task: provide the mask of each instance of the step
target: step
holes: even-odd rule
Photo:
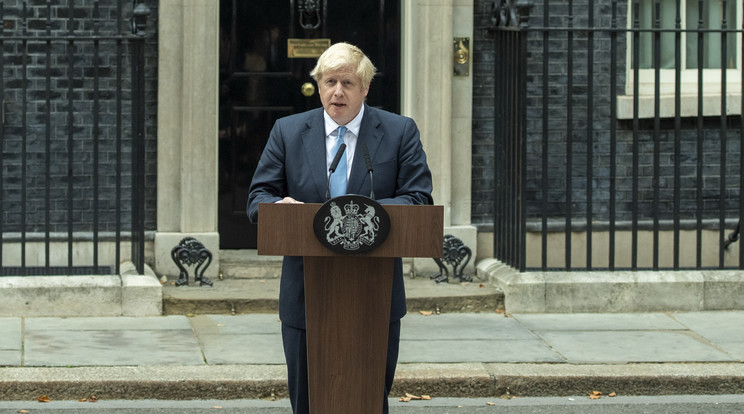
[[[220,274],[223,279],[264,279],[277,278],[281,275],[282,256],[266,256],[258,255],[256,249],[248,249],[246,250],[220,250]]]
[[[195,286],[192,281],[190,285],[177,287],[174,280],[167,280],[163,286],[163,313],[170,315],[278,313],[279,279],[275,277],[263,279],[255,278],[233,278],[214,279],[212,287]],[[436,283],[428,278],[419,277],[415,278],[406,277],[406,288],[408,312],[452,313],[457,312],[504,312],[504,296],[501,290],[492,285],[477,281],[468,283]]]

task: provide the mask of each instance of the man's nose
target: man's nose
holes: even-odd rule
[[[342,87],[340,83],[339,83],[335,86],[334,91],[334,95],[342,95],[343,91]]]

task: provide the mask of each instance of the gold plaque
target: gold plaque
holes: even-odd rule
[[[331,43],[331,39],[294,39],[290,38],[288,41],[287,56],[290,58],[318,58],[326,49],[330,47]]]

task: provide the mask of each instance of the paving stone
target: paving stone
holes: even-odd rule
[[[205,335],[198,337],[206,360],[209,365],[276,364],[285,364],[281,334],[253,334],[249,335]]]
[[[704,343],[701,338],[693,333],[684,331],[675,332],[653,331],[547,331],[539,333],[554,350],[564,356],[569,363],[623,363],[646,362],[716,362],[737,361],[735,358],[719,350],[711,344]]]
[[[460,339],[519,339],[528,340],[537,338],[531,332],[514,319],[506,317],[502,314],[477,313],[473,314],[464,314],[455,313],[425,316],[420,314],[408,314],[401,320],[401,338],[407,340],[427,340],[450,339],[456,334]]]
[[[744,344],[744,311],[718,311],[712,312],[676,313],[671,315],[689,329],[693,330],[707,339],[715,343],[740,343]]]
[[[17,318],[0,318],[0,351],[9,350],[20,350],[22,346],[21,319]]]
[[[22,352],[19,348],[19,350],[0,350],[0,366],[20,366],[22,362]]]
[[[611,313],[607,314],[587,313],[569,313],[563,314],[551,313],[549,314],[517,314],[511,315],[527,328],[537,331],[586,331],[595,330],[610,331],[615,330],[619,331],[636,330],[683,330],[688,329],[665,313]]]
[[[58,329],[54,330],[27,330],[25,334],[24,351],[25,366],[112,366],[135,365],[194,365],[205,364],[192,330],[133,330],[115,329],[115,323],[110,329],[98,330]]]
[[[281,323],[277,314],[250,314],[248,315],[199,315],[189,318],[191,325],[198,336],[206,334],[222,334],[226,335],[245,334],[272,334],[281,333]]]
[[[676,319],[722,349],[733,357],[739,360],[744,361],[744,321],[744,311],[719,311],[715,312],[701,312],[672,314]]]
[[[187,317],[178,315],[172,316],[132,317],[82,317],[60,318],[25,318],[25,324],[26,330],[31,331],[36,330],[40,331],[57,330],[93,331],[112,330],[128,330],[132,331],[143,330],[190,330],[191,328]]]
[[[449,340],[429,340],[423,341],[401,340],[399,358],[399,363],[419,363],[423,362],[434,363],[479,362],[510,362],[514,363],[525,362],[556,363],[565,361],[559,355],[548,347],[540,340],[473,340],[454,337]]]

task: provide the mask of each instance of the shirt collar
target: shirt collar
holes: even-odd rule
[[[349,122],[346,126],[348,130],[358,137],[360,131],[363,114],[365,109],[364,103],[356,117]],[[339,126],[328,114],[324,109],[323,113],[324,115],[326,136],[328,136],[338,128]]]

